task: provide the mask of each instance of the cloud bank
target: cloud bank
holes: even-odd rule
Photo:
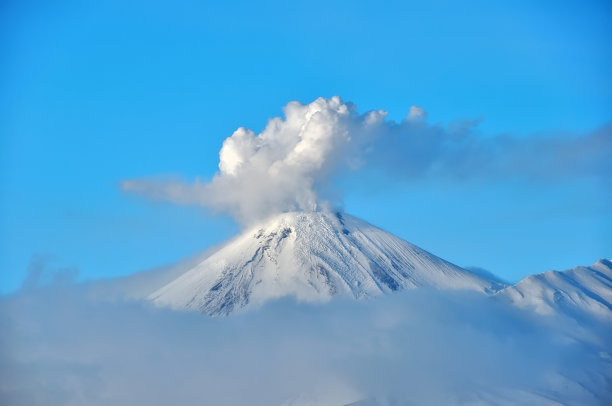
[[[264,405],[348,404],[369,398],[375,405],[434,404],[597,404],[610,398],[610,326],[586,327],[575,322],[531,315],[490,298],[471,293],[414,290],[366,302],[334,301],[323,306],[300,304],[290,301],[275,302],[261,310],[216,320],[197,314],[158,309],[145,302],[93,299],[94,286],[62,284],[33,289],[0,299],[0,403],[4,405],[165,405],[169,404]]]
[[[445,126],[428,124],[426,110],[413,105],[403,121],[387,120],[385,111],[378,109],[359,114],[355,105],[343,102],[338,96],[329,99],[320,98],[309,104],[290,102],[283,108],[284,118],[271,118],[260,134],[241,127],[225,140],[219,154],[219,172],[209,181],[196,180],[191,183],[178,180],[136,179],[122,181],[122,190],[174,203],[202,205],[218,212],[228,213],[241,222],[246,224],[280,212],[294,210],[316,210],[336,203],[339,194],[334,187],[334,178],[339,174],[371,168],[382,170],[392,177],[408,181],[425,177],[463,179],[472,178],[521,178],[547,180],[578,176],[589,176],[605,181],[607,174],[612,173],[612,125],[586,135],[578,136],[567,135],[524,137],[505,135],[486,137],[477,131],[477,121],[464,121]]]

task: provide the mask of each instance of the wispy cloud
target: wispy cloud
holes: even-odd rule
[[[51,266],[56,259],[52,254],[43,254],[39,253],[33,255],[30,259],[25,278],[22,285],[22,289],[29,290],[37,288],[47,284],[64,284],[73,282],[76,278],[79,272],[77,268],[73,267],[53,267]]]
[[[284,107],[285,118],[272,118],[260,134],[241,127],[225,140],[219,154],[219,172],[209,181],[186,182],[176,179],[148,178],[122,181],[123,190],[152,198],[183,204],[196,204],[230,214],[244,224],[279,212],[291,210],[312,210],[330,204],[328,196],[337,196],[332,180],[338,173],[369,168],[384,169],[389,176],[405,180],[419,179],[424,177],[460,179],[483,178],[493,179],[516,178],[545,181],[587,176],[605,180],[612,171],[612,126],[608,125],[588,134],[545,135],[526,137],[508,135],[486,136],[478,131],[478,121],[459,121],[446,126],[428,123],[426,110],[413,105],[405,119],[399,122],[386,119],[387,113],[381,109],[359,114],[355,105],[343,102],[338,96],[330,99],[320,98],[309,104],[291,102]]]

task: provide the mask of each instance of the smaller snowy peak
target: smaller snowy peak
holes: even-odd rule
[[[500,286],[497,282],[456,266],[366,222],[345,213],[319,212],[292,212],[282,214],[246,231],[209,256],[197,265],[149,296],[157,304],[174,308],[195,310],[212,315],[225,315],[247,306],[261,304],[269,300],[290,296],[302,301],[319,302],[338,296],[365,298],[400,290],[424,286],[439,289],[466,289],[488,292],[496,291]]]
[[[547,314],[562,313],[571,315],[590,314],[612,320],[612,262],[608,259],[601,259],[589,267],[580,266],[564,271],[550,271],[527,277],[515,285],[500,291],[498,295],[505,297],[519,307],[531,309],[540,314]]]

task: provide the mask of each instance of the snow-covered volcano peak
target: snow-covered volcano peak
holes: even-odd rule
[[[389,233],[347,214],[336,212],[319,211],[315,212],[290,212],[281,214],[245,231],[182,275],[149,296],[157,303],[177,308],[197,310],[212,315],[224,315],[249,305],[258,305],[272,299],[289,296],[305,301],[325,301],[334,296],[347,296],[357,298],[369,297],[398,290],[426,286],[441,289],[468,289],[482,291],[494,290],[499,287],[497,283],[445,261]]]

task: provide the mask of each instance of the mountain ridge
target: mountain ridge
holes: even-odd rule
[[[501,290],[496,294],[506,298],[517,307],[529,309],[543,315],[549,315],[560,311],[570,315],[578,315],[578,313],[586,313],[600,317],[612,319],[612,261],[603,258],[589,266],[579,266],[563,271],[552,270],[528,276],[517,283]]]

